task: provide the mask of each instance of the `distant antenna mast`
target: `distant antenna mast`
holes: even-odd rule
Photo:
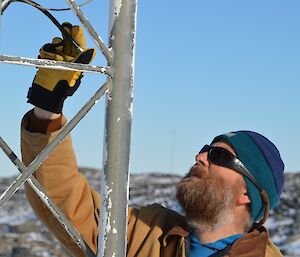
[[[172,130],[171,139],[171,160],[170,169],[171,173],[174,173],[175,163],[175,155],[176,139],[176,130],[174,129]]]

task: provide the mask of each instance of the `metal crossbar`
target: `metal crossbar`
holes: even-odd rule
[[[101,181],[101,218],[99,228],[98,256],[109,256],[122,257],[126,255],[126,240],[129,174],[130,136],[131,132],[133,79],[134,75],[135,34],[136,26],[136,12],[137,0],[111,0],[110,27],[109,25],[110,37],[109,47],[106,47],[101,38],[80,9],[79,5],[73,0],[65,0],[94,40],[96,44],[108,61],[108,67],[102,67],[87,65],[19,57],[0,55],[0,63],[7,63],[55,69],[75,70],[87,72],[96,72],[108,75],[107,80],[102,86],[63,129],[59,132],[56,138],[44,148],[36,158],[26,167],[17,157],[0,136],[0,146],[21,173],[0,197],[0,207],[27,181],[32,188],[66,230],[83,252],[87,255],[84,242],[79,234],[59,209],[46,194],[41,186],[32,175],[41,164],[99,100],[106,93],[107,97],[105,150],[105,155],[103,161],[104,177]],[[13,0],[2,0],[0,8],[1,16]]]
[[[112,76],[112,68],[108,67],[102,67],[84,64],[76,63],[64,62],[42,59],[28,58],[24,57],[20,57],[4,55],[0,55],[0,62],[19,65],[27,66],[31,66],[45,68],[53,69],[66,70],[71,70],[87,72],[98,73],[102,73],[107,75]]]
[[[28,178],[27,181],[30,186],[40,198],[47,207],[65,229],[71,237],[83,251],[86,251],[86,247],[84,242],[77,230],[73,227],[69,220],[68,220],[64,214],[53,202],[36,179],[32,176],[32,177]],[[4,140],[0,137],[0,147],[13,163],[17,166],[18,170],[22,173],[26,171],[26,166],[20,161],[16,155],[9,147]]]
[[[56,147],[71,131],[79,122],[86,114],[99,100],[106,92],[108,88],[108,83],[105,83],[96,93],[86,104],[74,117],[65,127],[63,127],[53,141],[50,142],[38,155],[27,167],[3,193],[0,197],[0,207],[8,200],[12,197],[12,196],[26,181],[38,168],[42,163],[52,152]]]
[[[21,173],[7,189],[3,193],[0,197],[0,207],[13,196],[14,193],[27,181],[31,187],[36,193],[38,196],[46,205],[51,212],[57,219],[74,241],[81,249],[84,252],[86,252],[86,247],[84,241],[78,232],[59,209],[52,201],[40,184],[37,182],[35,178],[31,176],[42,163],[56,147],[70,132],[79,122],[86,114],[100,99],[105,93],[108,89],[108,83],[105,83],[86,104],[74,117],[59,133],[53,141],[47,145],[33,161],[26,167],[16,156],[0,136],[0,146],[2,149],[16,166]]]
[[[91,36],[98,47],[100,49],[107,60],[109,64],[111,64],[113,59],[113,55],[111,50],[108,49],[101,38],[97,33],[84,14],[74,0],[66,0],[70,6],[73,11],[81,22],[82,24],[87,30]]]

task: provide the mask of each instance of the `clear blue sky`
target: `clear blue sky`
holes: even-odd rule
[[[195,155],[202,145],[211,141],[217,134],[240,129],[253,130],[265,135],[277,145],[286,164],[286,171],[300,171],[299,149],[300,141],[300,121],[299,117],[300,103],[300,0],[257,0],[245,1],[235,0],[179,1],[139,0],[138,7],[134,100],[131,154],[131,172],[168,172],[184,174],[193,163]],[[57,29],[39,11],[21,3],[13,3],[6,11],[1,19],[1,29],[0,48],[2,54],[36,57],[39,47],[58,34]],[[32,107],[26,103],[26,94],[35,73],[35,68],[0,63],[1,83],[0,107],[1,117],[0,135],[20,157],[19,144],[19,122],[25,112]],[[74,145],[80,166],[102,167],[102,153],[104,110],[104,98],[72,132]],[[72,117],[98,88],[106,77],[98,74],[86,74],[80,89],[65,104],[65,113],[68,118]],[[108,19],[108,1],[96,0],[82,9],[101,36],[107,43]],[[17,175],[17,170],[0,150],[0,176]],[[54,13],[60,22],[67,20],[78,24],[78,20],[72,12]],[[48,7],[66,7],[65,1],[52,1],[40,0],[39,3]],[[93,61],[94,65],[106,65],[105,60],[98,50],[98,57]],[[88,45],[95,48],[94,44],[89,38]]]

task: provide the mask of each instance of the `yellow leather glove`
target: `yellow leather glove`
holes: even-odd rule
[[[31,87],[29,89],[27,97],[29,103],[46,110],[56,113],[61,113],[65,99],[69,96],[72,96],[79,86],[83,75],[82,72],[76,71],[59,70],[43,68],[40,68],[37,72]],[[41,48],[39,58],[60,61],[88,64],[91,62],[95,55],[95,49],[92,48],[86,49],[86,44],[83,31],[81,27],[73,25],[69,23],[63,23],[62,26],[80,46],[84,51],[80,52],[72,43],[63,36],[62,39],[57,37],[52,40],[52,43],[46,44]]]

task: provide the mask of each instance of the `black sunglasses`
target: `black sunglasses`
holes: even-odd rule
[[[265,211],[263,219],[258,223],[254,223],[254,228],[258,227],[264,223],[268,216],[270,207],[268,197],[265,191],[256,180],[254,177],[244,164],[235,156],[230,152],[224,148],[207,145],[204,145],[202,149],[200,150],[199,154],[206,152],[208,153],[207,157],[209,161],[219,166],[229,168],[244,176],[248,178],[259,191],[261,195],[263,201],[265,205]]]

